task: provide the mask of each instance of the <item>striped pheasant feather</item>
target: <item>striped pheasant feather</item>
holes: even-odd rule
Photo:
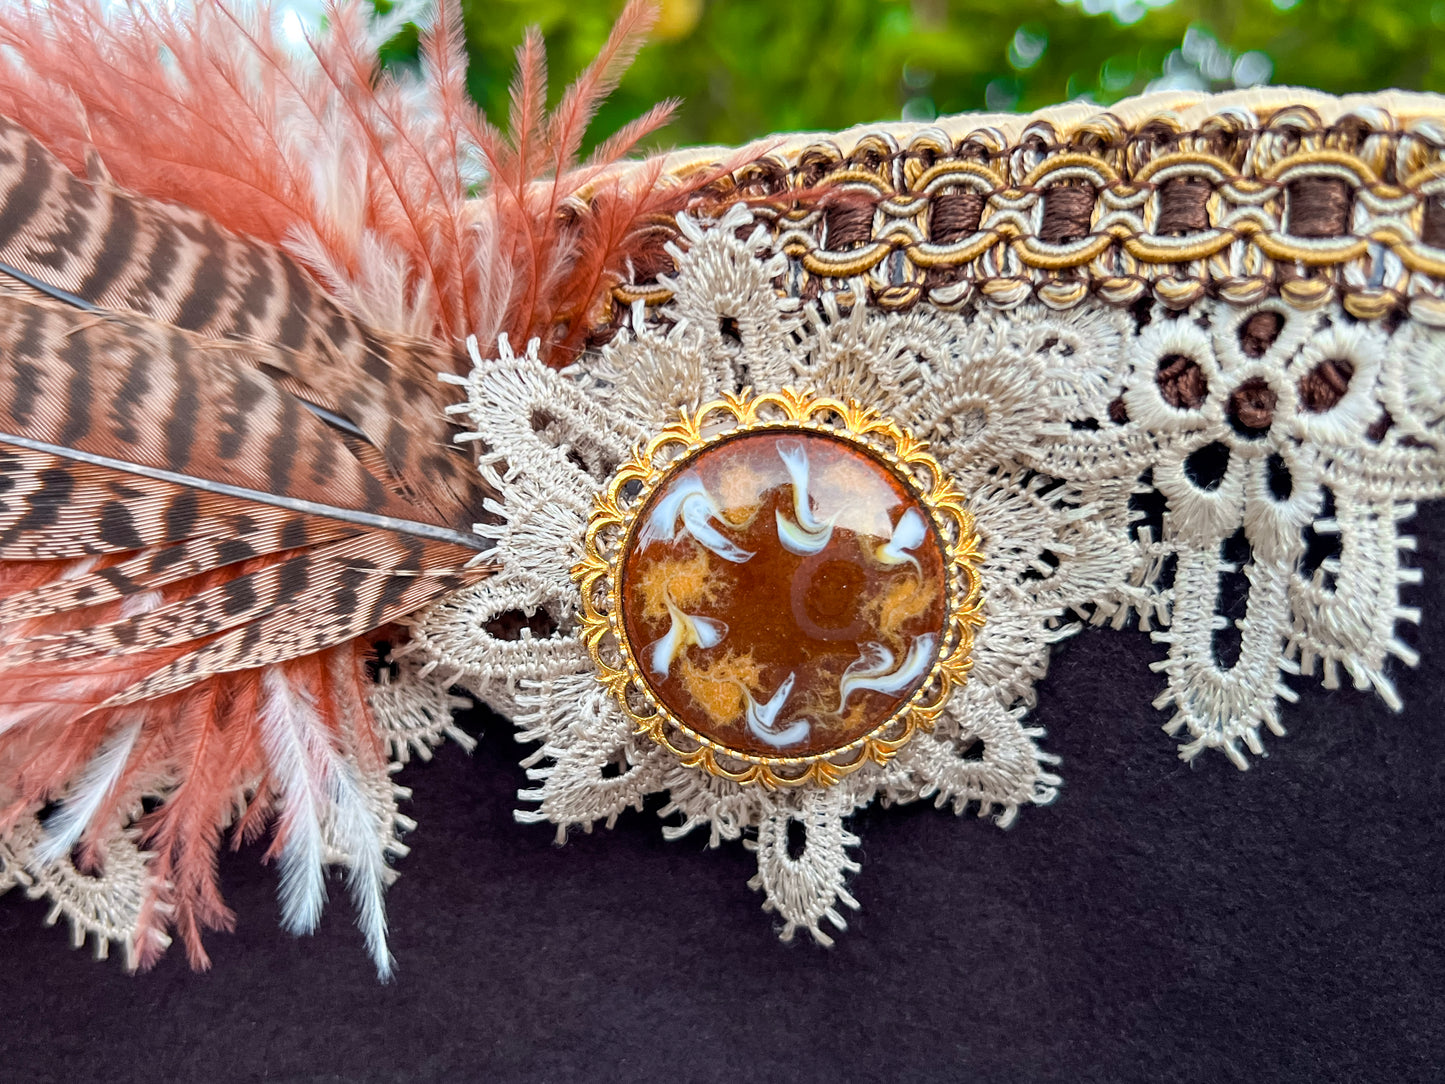
[[[462,372],[464,335],[541,334],[554,361],[568,361],[608,285],[642,242],[647,222],[677,209],[707,177],[664,188],[605,168],[668,116],[665,105],[629,127],[586,164],[575,161],[583,129],[650,24],[646,5],[631,3],[602,54],[548,116],[539,38],[521,48],[513,119],[505,135],[466,101],[460,23],[445,3],[424,38],[425,81],[405,88],[380,71],[364,7],[334,4],[308,58],[277,48],[266,21],[206,0],[187,11],[51,0],[0,9],[0,725],[0,841],[44,821],[29,861],[98,868],[110,842],[128,832],[150,853],[146,898],[127,948],[147,964],[178,934],[195,966],[207,965],[200,933],[233,923],[216,884],[216,855],[226,833],[245,839],[271,827],[287,926],[301,932],[315,925],[325,894],[324,866],[340,862],[377,967],[389,974],[381,895],[400,845],[386,753],[369,705],[372,646],[421,608],[486,576],[487,489],[446,415],[447,389],[437,375]],[[486,164],[490,188],[467,172],[473,159]]]
[[[77,311],[126,312],[155,321],[150,334],[192,333],[174,341],[186,354],[175,358],[174,426],[183,425],[198,370],[188,356],[197,346],[217,351],[228,342],[233,358],[226,368],[257,368],[272,379],[246,381],[236,392],[245,397],[280,376],[293,396],[349,421],[358,435],[379,449],[396,478],[418,487],[438,514],[480,514],[480,486],[462,458],[451,454],[436,373],[458,370],[460,354],[429,342],[406,340],[372,331],[332,302],[294,259],[275,248],[229,234],[195,212],[134,197],[78,179],[24,129],[0,118],[0,277],[34,297],[36,284]],[[168,374],[148,373],[142,364],[132,364],[131,387],[140,390],[163,381]],[[144,348],[145,321],[136,320],[136,345]],[[233,415],[239,417],[250,409],[244,397]],[[244,445],[244,434],[236,434],[234,446]],[[213,358],[198,362],[204,372]]]

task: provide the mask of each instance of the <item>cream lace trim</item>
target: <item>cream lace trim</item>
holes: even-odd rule
[[[107,958],[112,944],[120,948],[126,967],[135,968],[138,957],[139,919],[149,887],[148,854],[136,846],[134,825],[110,841],[101,857],[100,871],[93,873],[79,869],[69,856],[51,860],[43,856],[44,827],[33,817],[0,839],[0,895],[18,887],[31,899],[45,899],[51,904],[45,922],[52,925],[64,918],[70,927],[73,946],[79,948],[90,938],[97,958]],[[413,754],[429,760],[432,749],[449,737],[470,751],[475,742],[454,725],[453,711],[470,702],[449,692],[455,683],[431,664],[403,648],[372,698],[373,712],[391,760],[371,772],[358,766],[357,779],[367,811],[387,841],[386,856],[394,862],[409,853],[401,837],[417,825],[397,807],[412,794],[392,779]],[[340,843],[335,823],[330,818],[323,823],[323,843],[327,865],[349,867],[354,859]],[[169,938],[152,930],[148,934],[168,944]]]
[[[91,937],[96,959],[107,959],[112,942],[121,948],[127,968],[136,966],[136,930],[147,887],[146,855],[138,850],[129,834],[116,837],[107,846],[103,856],[103,873],[94,877],[77,869],[69,860],[42,862],[36,854],[43,833],[40,825],[33,817],[0,840],[0,894],[18,886],[30,899],[46,899],[51,904],[45,920],[49,926],[64,918],[70,926],[72,945],[78,949]],[[167,943],[170,938],[157,934]]]
[[[1175,314],[1156,304],[1125,310],[1089,301],[1061,313],[1036,304],[946,312],[924,303],[898,314],[851,302],[867,295],[858,283],[806,302],[790,295],[791,262],[740,206],[715,222],[682,220],[666,305],[634,305],[625,329],[609,346],[563,375],[501,342],[496,359],[479,360],[460,406],[482,448],[481,469],[502,496],[493,509],[506,518],[496,549],[503,573],[420,614],[373,704],[396,765],[450,737],[471,744],[451,721],[460,683],[515,720],[530,779],[518,820],[555,824],[559,839],[665,792],[663,835],[673,838],[704,829],[709,845],[740,839],[758,855],[757,888],[788,938],[800,927],[824,943],[857,904],[845,882],[856,867],[846,817],[875,799],[976,809],[1007,825],[1024,805],[1052,801],[1061,778],[1026,716],[1054,644],[1090,623],[1144,628],[1167,647],[1157,701],[1186,758],[1217,747],[1243,768],[1269,734],[1281,734],[1298,674],[1372,689],[1398,709],[1389,660],[1416,661],[1395,626],[1418,617],[1399,592],[1419,580],[1404,527],[1419,500],[1445,496],[1445,334],[1418,324],[1359,323],[1337,306],[1300,311],[1276,299],[1245,308],[1205,300]],[[889,766],[868,768],[825,790],[767,792],[683,768],[631,727],[596,681],[575,627],[577,596],[570,577],[593,496],[634,444],[685,408],[745,385],[768,391],[787,384],[865,401],[924,437],[967,494],[984,542],[987,623],[977,638],[974,673],[931,734],[917,736]],[[97,878],[34,857],[34,824],[0,842],[0,887],[51,899],[50,921],[66,917],[77,945],[91,935],[101,956],[114,941],[132,958],[145,857],[123,838]],[[369,789],[378,819],[406,831],[396,804],[407,792],[379,777]],[[503,639],[486,628],[518,611],[551,633]],[[1280,325],[1267,345],[1241,330],[1262,312]],[[788,844],[790,821],[806,836],[801,854]]]
[[[1139,625],[1168,647],[1158,700],[1186,758],[1217,747],[1243,768],[1268,734],[1283,734],[1281,707],[1298,673],[1375,689],[1393,708],[1401,705],[1387,674],[1390,657],[1415,662],[1394,627],[1418,614],[1400,602],[1400,586],[1418,582],[1402,527],[1417,500],[1445,496],[1445,337],[1428,327],[1363,325],[1334,306],[1303,313],[1277,300],[1246,308],[1205,301],[1183,311],[1086,303],[1064,313],[1037,305],[947,313],[922,303],[903,315],[843,302],[866,295],[861,289],[827,293],[809,303],[788,295],[789,261],[740,206],[713,223],[683,219],[665,306],[634,305],[628,327],[606,348],[563,375],[501,342],[497,359],[479,359],[460,407],[482,448],[481,470],[500,493],[499,577],[435,606],[415,627],[415,650],[515,719],[519,740],[533,745],[518,820],[590,827],[661,791],[668,838],[706,827],[710,845],[741,837],[758,855],[757,887],[788,938],[800,926],[822,941],[850,907],[847,815],[876,798],[978,808],[1006,825],[1024,804],[1050,802],[1060,781],[1026,716],[1054,643],[1088,624]],[[685,408],[743,386],[770,391],[786,384],[865,401],[926,438],[967,495],[983,539],[987,623],[977,639],[974,673],[933,733],[916,737],[889,766],[868,768],[827,789],[769,793],[682,768],[633,729],[596,681],[574,625],[578,597],[570,579],[593,496],[634,444]],[[514,610],[546,613],[549,637],[497,640],[484,627]],[[1258,312],[1280,322],[1272,342],[1240,333]],[[1324,364],[1344,385],[1324,407],[1317,389]],[[788,821],[807,835],[801,855],[789,856]]]

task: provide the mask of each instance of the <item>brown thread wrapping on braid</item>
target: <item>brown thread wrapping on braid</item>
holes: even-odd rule
[[[931,213],[929,239],[932,243],[941,245],[953,243],[975,233],[978,229],[982,217],[985,201],[980,193],[969,191],[948,191],[935,194],[931,200]]]
[[[1439,248],[1445,248],[1445,194],[1437,194],[1430,195],[1425,201],[1420,239],[1426,244]]]
[[[1195,232],[1207,229],[1210,224],[1206,205],[1212,192],[1212,186],[1205,178],[1179,177],[1168,180],[1162,186],[1159,193],[1160,209],[1155,232],[1162,234],[1174,234]]]
[[[1081,239],[1089,234],[1096,196],[1092,186],[1064,184],[1049,188],[1043,195],[1043,211],[1039,234],[1040,240],[1049,243],[1067,243]]]
[[[1288,232],[1295,236],[1309,238],[1326,238],[1344,236],[1348,231],[1353,195],[1344,181],[1335,177],[1306,177],[1286,185],[1289,201]]]
[[[848,250],[868,243],[872,237],[875,203],[866,196],[856,196],[849,194],[835,197],[825,211],[825,239],[830,248],[837,250]]]

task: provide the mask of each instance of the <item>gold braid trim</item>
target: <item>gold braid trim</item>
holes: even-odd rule
[[[1033,298],[1061,310],[1092,296],[1124,306],[1150,296],[1175,308],[1211,295],[1243,306],[1275,295],[1306,309],[1337,299],[1357,318],[1375,319],[1402,312],[1423,323],[1445,327],[1445,97],[1400,94],[1335,98],[1307,91],[1272,90],[1213,96],[1166,94],[1134,99],[1105,112],[1076,104],[1028,117],[960,116],[927,125],[881,125],[833,135],[789,137],[747,155],[699,197],[698,211],[711,212],[747,200],[792,262],[785,291],[805,298],[862,284],[876,307],[903,311],[922,301],[953,309],[977,299],[1005,309]],[[633,281],[613,290],[618,303],[662,303],[672,295],[655,276],[671,268],[637,268]],[[666,165],[675,176],[710,167],[725,157],[714,148],[670,157]]]

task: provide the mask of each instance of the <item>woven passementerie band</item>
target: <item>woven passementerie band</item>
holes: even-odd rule
[[[1136,99],[1105,113],[1078,105],[1030,117],[960,117],[932,126],[880,126],[824,138],[797,137],[733,168],[709,192],[714,199],[752,202],[791,261],[789,292],[806,298],[862,278],[874,306],[902,311],[923,300],[951,309],[978,297],[1003,308],[1034,297],[1054,308],[1068,308],[1091,296],[1123,306],[1149,296],[1175,308],[1207,296],[1247,305],[1275,295],[1303,308],[1338,299],[1352,316],[1373,320],[1404,308],[1416,321],[1445,326],[1445,100],[1416,94],[1345,100],[1295,91],[1216,97],[1203,106],[1173,94]],[[663,302],[671,293],[650,278],[665,267],[642,269],[615,293],[619,301]],[[693,156],[678,169],[694,168],[706,159]]]

